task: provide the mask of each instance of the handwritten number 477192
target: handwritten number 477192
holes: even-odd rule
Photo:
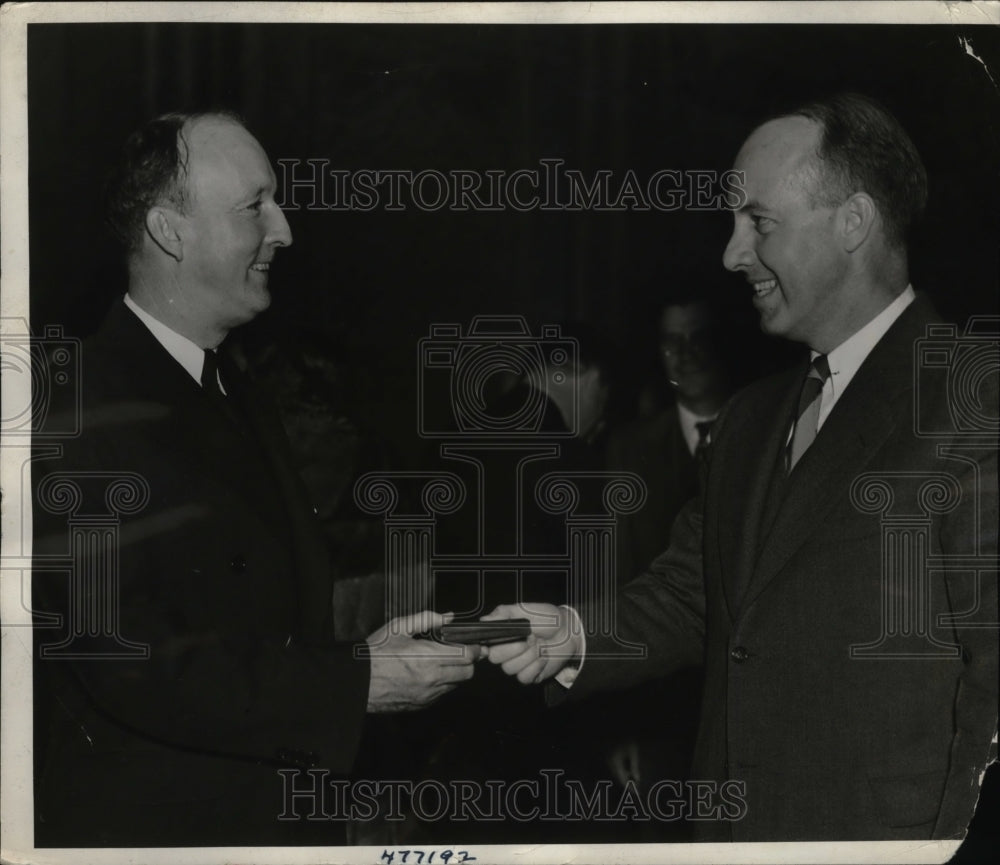
[[[440,852],[434,851],[427,852],[420,850],[396,850],[392,851],[384,850],[379,861],[388,865],[394,865],[396,855],[399,854],[399,865],[435,865],[439,863],[443,865],[462,865],[462,863],[476,861],[476,857],[463,850],[455,851],[447,849]]]

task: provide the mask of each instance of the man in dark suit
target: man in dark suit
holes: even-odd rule
[[[681,509],[698,491],[699,465],[710,453],[712,428],[732,389],[719,313],[704,295],[676,292],[660,309],[658,324],[660,363],[675,400],[651,417],[639,418],[610,434],[607,452],[607,470],[634,473],[643,479],[648,493],[641,509],[618,516],[616,536],[618,585],[642,573],[666,545],[674,520]],[[648,682],[622,695],[621,712],[615,717],[606,756],[614,777],[623,785],[631,781],[645,792],[661,777],[687,778],[700,705],[702,672],[699,666],[678,671],[667,678]],[[643,840],[683,840],[684,826],[639,822]]]
[[[909,285],[905,237],[924,205],[927,177],[914,145],[894,117],[865,96],[841,95],[771,120],[752,132],[735,160],[746,182],[723,263],[749,280],[764,331],[803,343],[812,351],[809,364],[760,382],[735,395],[718,421],[703,494],[677,517],[668,550],[617,596],[618,634],[596,633],[590,609],[532,608],[533,634],[529,641],[490,649],[490,658],[524,683],[558,677],[549,687],[573,698],[668,673],[683,664],[705,663],[706,679],[692,778],[712,783],[717,799],[689,800],[699,838],[736,841],[960,838],[971,818],[997,726],[996,444],[997,388],[994,354],[958,377],[971,356]],[[647,660],[627,663],[615,658],[619,638],[648,646]],[[515,608],[500,608],[494,617],[524,614]]]
[[[659,317],[659,347],[664,371],[675,401],[653,416],[641,418],[611,433],[609,438],[607,464],[608,470],[634,472],[644,479],[647,490],[646,502],[638,511],[619,516],[617,533],[618,577],[622,582],[642,572],[663,548],[677,513],[698,491],[698,459],[708,454],[714,422],[730,394],[731,386],[716,314],[708,301],[694,294],[687,298],[675,297],[663,304]]]
[[[62,621],[40,620],[36,633],[36,846],[173,846],[344,843],[345,813],[335,811],[332,797],[290,796],[350,773],[367,713],[421,708],[472,675],[473,655],[412,637],[444,618],[430,612],[394,620],[371,635],[359,653],[334,632],[330,567],[315,515],[292,468],[283,431],[226,351],[226,334],[269,307],[268,271],[277,251],[292,242],[289,226],[275,201],[275,178],[263,148],[239,121],[224,114],[169,115],[154,120],[130,138],[110,189],[110,222],[128,248],[129,293],[115,304],[99,334],[82,345],[80,435],[65,442],[62,458],[36,462],[34,609],[60,615]]]

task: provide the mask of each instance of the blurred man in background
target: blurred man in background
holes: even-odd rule
[[[661,307],[658,321],[659,349],[663,372],[675,401],[650,418],[640,418],[610,433],[608,449],[608,470],[634,473],[643,479],[647,492],[645,504],[637,511],[620,515],[617,522],[617,579],[620,586],[639,575],[668,544],[671,526],[683,505],[698,494],[700,475],[709,456],[712,427],[730,394],[732,382],[727,353],[737,349],[725,341],[726,330],[706,292],[693,289],[677,295]],[[645,792],[660,778],[681,779],[688,777],[697,723],[703,673],[700,663],[678,671],[665,679],[643,684],[621,694],[617,721],[609,724],[604,745],[613,775],[623,786],[630,781]],[[685,840],[687,828],[681,821],[665,825],[649,821],[636,824],[638,840]]]
[[[674,520],[681,507],[698,492],[698,465],[710,448],[712,426],[731,392],[732,380],[726,353],[735,349],[725,344],[723,325],[709,300],[692,290],[687,298],[672,299],[661,307],[659,318],[659,352],[664,373],[675,401],[650,418],[641,418],[612,432],[608,444],[608,470],[634,472],[644,479],[648,496],[641,510],[620,516],[618,524],[618,576],[623,582],[639,574],[664,547]]]

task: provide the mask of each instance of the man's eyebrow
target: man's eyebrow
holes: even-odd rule
[[[268,189],[268,185],[262,184],[252,191],[240,197],[235,204],[236,207],[240,207],[248,203],[251,203],[259,199],[264,196]]]

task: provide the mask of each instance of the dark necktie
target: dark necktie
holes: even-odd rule
[[[226,417],[245,435],[247,431],[247,424],[238,400],[229,396],[228,384],[232,382],[234,374],[232,364],[224,357],[220,357],[219,352],[205,350],[203,367],[201,377],[201,383],[204,391],[221,410]],[[219,382],[226,382],[227,390],[223,390],[223,386]],[[220,371],[220,359],[222,368]]]
[[[785,461],[786,472],[790,473],[816,437],[823,385],[830,376],[828,360],[825,355],[819,355],[813,360],[803,384],[799,399],[792,435],[786,448]]]
[[[710,436],[715,423],[715,419],[703,421],[697,421],[695,425],[698,435],[698,440],[694,452],[694,457],[699,464],[707,460],[710,447]]]
[[[213,396],[221,399],[225,396],[219,384],[218,365],[217,352],[205,349],[204,352],[204,358],[203,367],[201,375],[201,385],[207,392]]]

